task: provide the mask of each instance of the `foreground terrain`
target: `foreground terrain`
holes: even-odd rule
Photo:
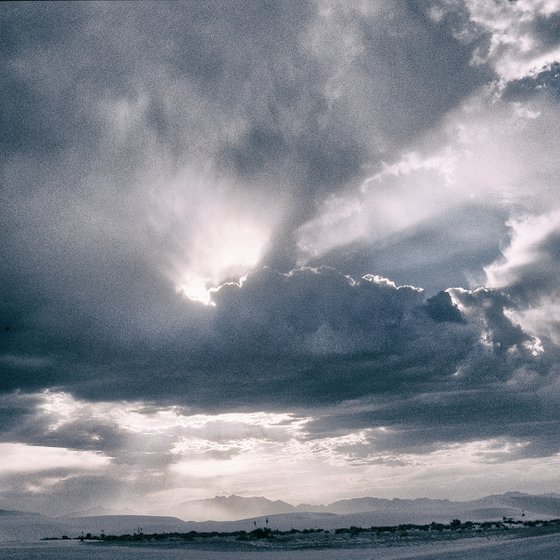
[[[150,560],[158,559],[167,560],[326,560],[499,560],[549,560],[560,557],[560,534],[550,534],[512,537],[502,533],[490,536],[464,537],[423,542],[419,540],[409,541],[371,543],[367,548],[359,548],[349,542],[347,547],[341,540],[339,547],[314,549],[304,548],[294,549],[257,547],[250,550],[227,550],[215,543],[208,542],[206,547],[200,548],[174,544],[134,544],[130,542],[122,544],[103,544],[95,542],[65,541],[45,541],[38,543],[0,543],[0,557],[4,560]]]

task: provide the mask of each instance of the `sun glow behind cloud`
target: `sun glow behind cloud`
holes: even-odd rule
[[[212,304],[212,292],[226,280],[237,280],[257,265],[268,240],[267,233],[257,225],[248,222],[240,223],[237,218],[229,219],[225,218],[206,230],[197,244],[196,253],[190,257],[189,264],[184,272],[177,271],[176,282],[177,290],[190,299],[201,302],[207,305]]]
[[[256,190],[251,187],[244,188],[231,183],[211,172],[189,169],[184,169],[165,184],[153,189],[149,213],[151,229],[155,236],[162,268],[180,293],[192,300],[201,302],[207,305],[212,303],[212,292],[225,282],[238,280],[258,264],[269,244],[271,237],[283,214],[284,204],[279,196],[272,196],[267,189]]]

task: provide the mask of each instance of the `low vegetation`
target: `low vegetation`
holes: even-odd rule
[[[71,538],[83,541],[106,543],[147,543],[182,543],[203,546],[210,543],[249,545],[276,546],[299,548],[329,546],[367,546],[390,541],[395,544],[419,541],[465,538],[480,536],[503,536],[514,537],[560,532],[560,519],[531,521],[521,521],[503,517],[502,521],[472,522],[462,522],[456,518],[447,524],[433,522],[425,525],[411,524],[402,524],[394,526],[375,526],[367,528],[354,526],[347,528],[339,528],[332,531],[321,529],[292,529],[288,531],[273,530],[267,526],[248,531],[221,532],[217,531],[204,532],[192,531],[182,533],[176,532],[146,533],[138,526],[131,534],[113,535],[102,532],[98,535],[87,533]],[[67,535],[60,537],[51,537],[43,540],[70,539]]]

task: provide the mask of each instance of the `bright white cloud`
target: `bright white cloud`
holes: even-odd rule
[[[535,27],[537,20],[543,20],[560,12],[560,0],[487,2],[475,0],[468,0],[466,4],[470,17],[470,23],[490,34],[490,46],[487,52],[477,51],[473,61],[490,63],[502,78],[502,84],[496,88],[490,85],[476,93],[459,108],[449,113],[438,127],[397,160],[386,164],[382,170],[364,182],[359,193],[333,195],[324,202],[317,216],[302,226],[298,232],[299,263],[303,264],[332,250],[356,241],[378,244],[388,237],[436,217],[463,203],[470,201],[496,207],[508,207],[513,212],[542,212],[559,205],[555,181],[560,171],[557,155],[559,120],[556,103],[538,97],[527,103],[502,101],[499,90],[506,82],[532,75],[560,59],[560,47],[546,45],[538,37]],[[457,5],[446,3],[431,11],[434,21],[442,22],[447,10],[454,11]],[[460,40],[468,39],[458,34]]]
[[[222,461],[216,459],[185,461],[174,466],[174,470],[180,477],[175,482],[180,488],[182,480],[193,484],[196,480],[206,494],[197,494],[203,498],[224,493],[236,493],[244,495],[264,495],[293,502],[324,503],[353,496],[374,496],[392,498],[424,497],[429,487],[431,496],[440,498],[467,499],[501,490],[510,490],[513,484],[521,490],[536,492],[550,491],[560,481],[556,470],[560,463],[560,457],[519,459],[520,451],[530,443],[523,440],[491,439],[444,446],[429,454],[419,454],[407,452],[389,453],[376,449],[375,441],[367,431],[359,431],[348,435],[311,441],[293,441],[285,448],[278,449],[275,454],[249,454]],[[192,491],[179,490],[179,495],[192,500]],[[169,495],[158,496],[164,504]],[[473,496],[473,485],[477,492]]]
[[[487,287],[502,289],[516,284],[522,280],[522,276],[527,267],[538,264],[543,256],[541,244],[551,235],[560,230],[560,211],[554,211],[550,213],[511,220],[509,224],[512,231],[511,242],[503,251],[503,259],[486,267]]]
[[[307,426],[312,417],[301,417],[288,413],[253,413],[191,414],[176,407],[160,407],[153,409],[139,403],[92,403],[77,400],[67,394],[51,392],[30,396],[38,402],[38,410],[45,415],[47,433],[63,432],[75,422],[94,426],[102,419],[129,435],[111,453],[113,457],[98,451],[39,446],[20,443],[0,444],[0,476],[26,476],[27,490],[40,493],[64,484],[64,477],[49,477],[47,471],[60,468],[76,474],[89,473],[119,481],[119,491],[103,498],[105,507],[135,508],[139,511],[170,512],[184,500],[212,497],[217,494],[264,495],[270,498],[299,502],[319,503],[360,495],[375,495],[381,497],[420,497],[429,486],[433,497],[472,498],[472,481],[497,480],[507,490],[507,475],[521,489],[545,491],[560,480],[549,464],[559,465],[557,455],[544,460],[522,458],[529,441],[522,438],[493,438],[442,445],[429,449],[390,451],[386,443],[401,438],[400,428],[388,427],[349,429],[338,434],[312,437]],[[538,476],[534,479],[519,474],[521,468]],[[477,483],[477,492],[483,494],[487,487]]]
[[[112,459],[98,452],[86,451],[80,451],[56,447],[37,446],[18,443],[0,443],[0,454],[2,458],[0,462],[0,475],[28,473],[33,473],[58,469],[83,471],[98,470],[110,465]]]
[[[511,319],[522,326],[528,332],[546,338],[560,345],[560,288],[558,284],[558,276],[560,270],[555,249],[556,240],[560,235],[560,210],[554,210],[548,213],[523,217],[511,221],[511,242],[503,251],[503,257],[485,268],[488,286],[511,293],[519,305],[509,311]]]
[[[510,455],[514,456],[520,447],[525,446],[526,442],[491,439],[444,447],[426,456],[399,454],[398,458],[404,462],[402,467],[374,465],[365,472],[375,481],[375,495],[383,497],[424,497],[427,486],[433,490],[432,496],[442,498],[473,499],[472,489],[475,488],[478,496],[494,494],[511,490],[513,483],[518,490],[537,493],[550,491],[557,486],[558,477],[555,471],[560,465],[560,458],[557,454],[544,460],[531,458],[514,460],[504,463],[503,459]]]
[[[176,406],[163,406],[152,409],[141,402],[92,402],[80,400],[67,393],[52,391],[41,393],[41,402],[36,407],[50,418],[48,429],[53,431],[82,418],[95,421],[103,420],[108,421],[131,433],[148,434],[160,432],[170,432],[178,434],[182,430],[196,434],[205,433],[209,438],[218,437],[222,439],[237,439],[246,436],[250,431],[258,429],[261,436],[265,438],[277,431],[284,431],[288,434],[300,431],[307,420],[288,413],[251,412],[245,413],[238,412],[214,414],[192,414],[186,409]]]
[[[333,249],[355,241],[376,244],[391,236],[437,217],[460,205],[471,202],[497,208],[506,208],[515,215],[521,212],[545,212],[560,205],[556,192],[556,179],[560,171],[560,164],[556,156],[560,126],[560,117],[554,104],[542,98],[527,104],[511,103],[493,99],[491,93],[481,92],[465,103],[463,107],[447,116],[434,142],[434,134],[418,145],[418,151],[405,153],[401,158],[364,182],[360,192],[331,198],[324,204],[318,216],[301,227],[297,234],[301,264]]]
[[[556,0],[524,0],[510,1],[504,0],[487,2],[483,0],[466,0],[466,5],[470,13],[470,20],[490,34],[490,45],[487,53],[477,52],[473,60],[475,63],[490,62],[504,82],[531,75],[560,60],[560,47],[556,45],[550,46],[540,40],[534,28],[537,18],[546,18],[560,11],[560,2]]]
[[[385,166],[384,170],[364,182],[359,193],[343,197],[339,195],[333,196],[327,200],[318,216],[305,224],[298,231],[299,236],[300,264],[304,264],[309,257],[318,257],[335,247],[366,239],[371,242],[380,241],[393,234],[433,217],[441,211],[441,207],[434,203],[437,198],[441,204],[449,205],[448,178],[455,155],[446,148],[443,153],[428,157],[424,160],[418,153],[407,153],[395,164]]]

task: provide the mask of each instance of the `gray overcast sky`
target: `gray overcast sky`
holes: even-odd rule
[[[498,490],[555,491],[560,484],[560,200],[557,183],[560,175],[560,0],[467,0],[237,1],[4,3],[0,12],[0,456],[0,507],[53,513],[98,505],[148,512],[170,510],[178,502],[222,493],[317,502],[354,496],[470,498]]]

